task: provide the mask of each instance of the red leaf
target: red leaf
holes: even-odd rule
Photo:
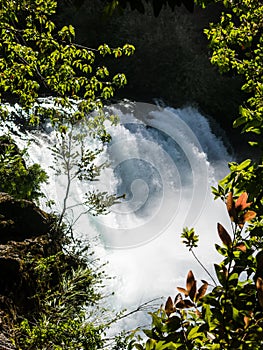
[[[247,211],[245,214],[241,215],[238,219],[238,223],[239,227],[243,227],[246,221],[249,221],[256,217],[256,212],[252,211]]]
[[[190,308],[194,306],[194,303],[191,301],[187,299],[183,300],[182,300],[176,304],[176,308],[182,309],[186,308]]]
[[[243,217],[245,222],[248,221],[249,221],[256,217],[257,213],[253,211],[250,211],[250,210],[246,212]]]
[[[190,308],[196,305],[191,301],[187,299],[184,300],[185,308]]]
[[[196,298],[197,301],[203,297],[206,293],[208,287],[208,283],[206,281],[198,290]]]
[[[189,292],[189,296],[191,300],[195,300],[194,299],[196,295],[197,288],[196,287],[196,282],[195,280],[192,286],[190,291]]]
[[[218,222],[217,227],[219,236],[224,245],[228,246],[229,248],[232,244],[232,240],[230,236],[223,226],[219,223]]]
[[[190,293],[191,289],[195,282],[195,279],[192,271],[190,270],[188,273],[186,281],[186,288],[188,292],[188,294]]]
[[[244,319],[243,317],[245,325],[245,329],[248,327],[251,320],[251,317],[245,316],[244,315]]]
[[[236,221],[237,215],[236,216],[235,204],[233,199],[233,195],[232,192],[230,192],[227,197],[226,204],[229,216],[232,221]]]
[[[246,252],[247,248],[245,244],[242,242],[238,243],[235,247],[236,249],[242,251],[242,252]]]
[[[182,292],[185,296],[189,296],[187,295],[189,294],[187,290],[181,287],[177,287],[177,289],[181,294]]]
[[[235,206],[237,212],[239,212],[245,209],[251,205],[253,203],[251,202],[252,203],[247,203],[248,195],[246,192],[243,192],[236,201]]]
[[[179,293],[178,293],[175,298],[174,303],[175,306],[180,302],[183,300],[182,297],[183,296]]]
[[[169,296],[166,302],[165,307],[165,311],[169,318],[170,314],[174,312],[174,305],[171,297]]]

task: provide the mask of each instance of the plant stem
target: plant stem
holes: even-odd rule
[[[204,270],[206,272],[213,282],[216,287],[217,284],[215,280],[208,270],[207,269],[199,259],[195,253],[194,252],[192,248],[190,248],[190,251],[193,255],[196,260],[199,264]]]

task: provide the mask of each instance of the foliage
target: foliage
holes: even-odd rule
[[[70,125],[67,134],[57,133],[56,142],[51,148],[54,164],[52,167],[56,176],[65,176],[65,194],[63,200],[61,213],[59,213],[59,225],[67,219],[71,232],[76,223],[82,215],[89,214],[95,216],[108,213],[110,207],[117,202],[118,197],[114,194],[109,194],[104,191],[99,191],[92,186],[93,182],[98,180],[102,170],[107,166],[106,162],[99,163],[96,158],[103,150],[104,142],[99,141],[95,149],[91,149],[89,145],[89,131],[85,122],[78,122],[77,128],[75,125]],[[85,189],[79,196],[79,202],[69,204],[69,198],[73,187],[79,180],[83,185],[86,184]],[[103,134],[100,138],[104,141],[110,139],[110,134]],[[76,207],[84,209],[74,216]]]
[[[215,0],[214,3],[222,3],[226,9],[222,12],[220,22],[210,24],[210,28],[205,30],[212,52],[211,63],[218,66],[220,72],[224,73],[241,75],[245,78],[242,90],[248,93],[248,99],[240,108],[240,117],[234,121],[234,127],[243,126],[242,132],[251,132],[258,135],[262,133],[263,123],[263,79],[262,81],[263,73],[262,63],[263,57],[263,38],[262,34],[263,28],[263,5],[261,1],[247,0],[248,1],[230,0]],[[262,141],[253,141],[252,144],[255,144]],[[205,3],[205,1],[200,2]]]
[[[254,224],[246,225],[244,224],[256,218],[257,213],[249,208],[253,206],[253,198],[248,202],[248,194],[244,192],[234,200],[231,191],[227,197],[226,206],[232,223],[232,235],[218,222],[218,233],[223,245],[215,245],[216,249],[223,257],[222,263],[214,265],[218,282],[212,286],[212,290],[207,294],[209,283],[203,280],[201,286],[197,290],[197,282],[192,271],[188,272],[185,288],[178,287],[179,294],[177,294],[174,300],[169,296],[164,307],[151,314],[152,318],[152,328],[144,331],[148,339],[146,343],[133,340],[130,345],[137,349],[152,349],[156,350],[169,349],[261,349],[263,344],[263,316],[262,309],[263,305],[262,252],[258,247],[262,247],[262,233],[258,236],[250,234],[249,230],[253,228]],[[189,238],[194,231],[192,229],[187,231]],[[186,237],[186,229],[181,237]]]
[[[26,157],[26,150],[19,150],[16,145],[9,136],[0,136],[0,191],[9,193],[11,195],[15,198],[20,199],[35,200],[44,195],[40,190],[40,186],[42,183],[47,181],[47,175],[44,170],[41,169],[40,165],[35,164],[27,166],[25,161]]]
[[[41,258],[28,254],[25,258],[25,267],[30,277],[29,281],[31,288],[35,293],[30,300],[36,305],[35,310],[21,319],[17,326],[14,333],[13,340],[16,346],[20,349],[83,349],[95,350],[102,346],[102,333],[105,327],[102,323],[98,322],[98,315],[102,318],[103,311],[96,313],[96,305],[101,297],[98,289],[102,284],[103,274],[99,267],[95,268],[91,268],[91,255],[86,255],[74,252],[74,256],[69,254],[65,254],[60,251],[58,253]]]
[[[52,0],[20,1],[5,0],[1,2],[0,21],[1,25],[0,48],[0,98],[4,101],[17,101],[28,111],[30,123],[37,123],[44,114],[49,117],[54,124],[64,124],[68,114],[59,112],[61,107],[65,107],[71,110],[69,118],[71,122],[84,119],[88,112],[101,110],[103,101],[113,97],[116,88],[126,85],[126,79],[124,75],[119,73],[111,77],[107,67],[94,62],[99,56],[112,55],[118,58],[123,55],[131,55],[134,51],[134,46],[126,44],[122,47],[112,49],[105,44],[96,49],[91,49],[78,44],[74,43],[75,31],[72,25],[64,26],[58,29],[52,19],[56,12],[57,2]],[[54,96],[54,102],[57,108],[39,106],[38,100],[39,96],[44,96],[48,94]],[[104,115],[98,113],[98,119],[104,119]],[[2,107],[2,112],[6,112]]]

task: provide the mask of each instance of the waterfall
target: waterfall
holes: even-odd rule
[[[110,276],[117,276],[108,287],[116,292],[111,301],[113,307],[117,309],[137,307],[141,303],[161,296],[176,295],[176,286],[184,286],[187,272],[192,269],[198,281],[209,278],[181,242],[180,234],[185,226],[194,227],[201,238],[196,253],[209,270],[213,273],[212,263],[219,259],[213,245],[219,241],[216,230],[216,222],[221,222],[227,228],[229,224],[224,205],[219,201],[214,201],[209,188],[227,173],[227,163],[230,159],[221,139],[213,134],[206,118],[193,107],[178,109],[149,104],[124,101],[119,104],[107,107],[105,114],[117,114],[121,121],[117,126],[107,125],[107,129],[112,137],[112,141],[104,149],[97,160],[98,164],[106,161],[109,165],[102,172],[98,182],[89,185],[99,190],[125,197],[112,207],[108,215],[95,217],[80,214],[84,209],[78,207],[70,212],[71,217],[81,217],[76,224],[75,231],[83,240],[99,237],[99,243],[94,246],[95,253],[103,260],[108,262],[106,270]],[[45,131],[23,134],[13,126],[13,135],[19,146],[24,147],[30,138],[29,152],[31,161],[39,163],[46,169],[50,176],[49,184],[45,185],[43,189],[48,199],[54,199],[57,205],[57,211],[61,210],[65,189],[65,176],[56,176],[50,168],[52,161],[50,146],[56,143],[56,136],[50,128]],[[81,202],[81,196],[87,189],[87,184],[76,181],[72,186],[70,194],[70,205]],[[86,143],[92,148],[100,147],[87,137]],[[129,324],[134,327],[138,325],[132,318]]]

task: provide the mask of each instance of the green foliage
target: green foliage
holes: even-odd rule
[[[189,229],[188,228],[184,228],[181,237],[183,240],[182,242],[187,246],[185,247],[189,247],[189,251],[190,250],[195,247],[197,247],[197,242],[198,244],[199,239],[198,235],[196,235],[194,230],[193,228]]]
[[[101,332],[99,328],[89,323],[85,323],[85,319],[84,315],[78,315],[78,319],[64,319],[58,320],[54,318],[46,318],[43,314],[42,319],[39,319],[37,324],[33,326],[29,324],[28,320],[22,320],[20,327],[21,337],[18,343],[21,349],[52,349],[56,350],[71,349],[69,350],[78,349],[96,350],[103,345],[102,344],[100,334]]]
[[[218,223],[218,233],[223,245],[216,245],[217,251],[223,256],[223,260],[218,264],[214,264],[217,281],[210,292],[206,294],[209,284],[205,280],[197,290],[197,282],[192,272],[188,272],[185,288],[177,287],[179,293],[174,300],[170,297],[166,301],[165,307],[151,314],[152,318],[152,328],[144,331],[148,339],[146,342],[133,340],[131,344],[134,349],[217,349],[261,349],[263,345],[263,280],[262,269],[263,265],[262,252],[262,224],[259,237],[248,232],[254,227],[253,223],[248,227],[244,224],[255,219],[256,213],[250,209],[254,202],[247,202],[249,196],[244,192],[235,200],[230,192],[228,196],[226,204],[230,218],[233,224],[232,234],[228,233],[222,225]],[[194,231],[185,229],[182,236],[190,235]],[[187,247],[189,242],[185,241]]]
[[[6,192],[16,198],[21,199],[35,200],[42,196],[43,196],[40,190],[40,186],[43,182],[47,182],[47,175],[44,170],[41,169],[40,165],[36,164],[28,166],[26,164],[26,150],[21,151],[11,139],[9,136],[0,136],[0,192]]]
[[[110,141],[110,134],[104,134],[104,129],[99,129],[98,133],[97,137],[101,140],[98,144],[96,149],[92,150],[87,146],[90,140],[89,132],[90,124],[84,120],[75,125],[69,125],[66,134],[57,133],[56,143],[51,149],[53,157],[54,163],[52,167],[56,176],[65,176],[66,180],[65,185],[65,195],[63,199],[63,203],[62,210],[60,214],[59,225],[63,222],[68,213],[72,214],[72,210],[77,207],[81,207],[84,209],[75,217],[71,217],[70,231],[74,225],[83,214],[90,214],[94,216],[108,213],[110,207],[117,202],[117,197],[113,194],[109,194],[106,192],[95,189],[91,186],[92,182],[97,181],[102,171],[108,164],[104,162],[100,163],[97,160],[97,156],[102,152],[104,143]],[[73,184],[79,181],[86,184],[88,189],[80,195],[79,202],[69,205],[68,202]],[[92,125],[92,134],[95,129]],[[102,131],[101,136],[99,132]]]
[[[96,56],[114,55],[117,59],[122,55],[131,55],[134,51],[134,46],[126,44],[122,47],[112,49],[105,45],[100,46],[98,50],[85,47],[74,42],[75,31],[72,25],[65,26],[58,28],[52,20],[56,12],[57,2],[52,0],[44,1],[18,1],[4,0],[1,4],[0,19],[1,25],[0,48],[0,96],[3,102],[16,100],[28,111],[30,123],[38,123],[45,113],[54,124],[64,124],[68,113],[59,113],[59,108],[65,107],[71,110],[70,121],[83,119],[89,112],[101,109],[103,101],[112,97],[117,89],[127,84],[124,74],[118,74],[111,78],[106,67],[95,64]],[[58,108],[47,108],[39,106],[38,96],[44,96],[48,94],[54,96],[54,102]]]
[[[205,30],[212,51],[211,62],[219,67],[220,72],[225,73],[238,74],[244,76],[244,83],[241,89],[248,93],[248,99],[240,108],[240,117],[234,121],[234,127],[243,126],[242,132],[251,132],[258,134],[262,134],[263,117],[262,119],[263,111],[263,71],[262,67],[263,55],[263,35],[262,37],[263,24],[262,20],[263,16],[263,5],[261,1],[248,0],[241,2],[237,0],[215,0],[214,3],[222,3],[226,9],[222,14],[219,23],[211,23],[210,28]],[[206,1],[201,2],[206,4]]]
[[[100,300],[101,296],[97,291],[102,282],[102,272],[98,269],[90,269],[89,255],[85,260],[83,255],[75,252],[74,256],[66,255],[59,251],[57,254],[42,258],[29,255],[25,258],[25,264],[30,277],[29,283],[35,292],[31,299],[36,306],[36,311],[21,320],[15,331],[14,338],[15,345],[20,349],[93,349],[99,349],[102,345],[102,333],[105,327],[102,323],[97,323],[98,314],[90,309],[91,305],[96,311],[96,303]]]

